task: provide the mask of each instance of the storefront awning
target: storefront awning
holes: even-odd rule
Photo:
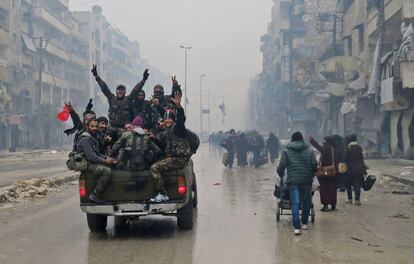
[[[361,76],[355,80],[351,82],[348,86],[351,89],[357,91],[357,90],[366,89],[367,87],[367,76],[365,75],[363,75]]]
[[[319,65],[318,70],[318,71],[322,73],[326,72],[329,73],[333,72],[337,72],[338,70],[348,72],[357,72],[362,73],[366,72],[366,69],[364,61],[358,58],[349,56],[337,56],[328,59],[324,61]]]
[[[326,88],[328,94],[332,96],[341,97],[345,96],[345,85],[343,84],[329,82]]]
[[[22,38],[24,45],[26,48],[28,50],[35,53],[37,52],[37,50],[31,38],[25,34],[22,34]]]

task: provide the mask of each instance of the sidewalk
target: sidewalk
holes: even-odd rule
[[[34,150],[26,149],[24,150],[19,150],[15,152],[4,151],[0,151],[0,158],[4,158],[14,156],[30,155],[33,154],[41,154],[52,150],[43,149],[39,150]]]
[[[31,149],[22,149],[18,150],[15,152],[4,151],[0,151],[0,159],[2,159],[12,157],[22,157],[32,155],[41,155],[47,153],[55,154],[59,152],[65,152],[71,149],[63,147],[65,148],[58,147],[54,148],[53,147],[49,149],[35,149],[37,150]]]
[[[409,185],[414,186],[414,161],[401,159],[379,159],[377,160],[367,160],[366,163],[370,169],[368,173],[376,175],[382,175],[390,177],[402,183]]]

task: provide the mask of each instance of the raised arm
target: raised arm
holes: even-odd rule
[[[139,91],[144,87],[145,83],[147,80],[150,74],[148,69],[146,69],[143,74],[143,79],[138,83],[135,86],[132,90],[130,94],[128,96],[130,100],[132,100],[136,98],[138,94]]]
[[[107,98],[109,100],[115,96],[110,90],[106,83],[100,78],[97,72],[97,67],[95,63],[91,71],[101,89],[101,90],[103,93]]]
[[[172,102],[175,104],[177,113],[176,120],[176,122],[174,126],[174,131],[177,136],[182,137],[186,137],[187,135],[187,131],[185,125],[186,118],[185,115],[184,110],[181,105],[182,94],[181,91],[176,91],[175,96],[176,97],[172,98]]]
[[[322,152],[323,151],[323,147],[311,136],[309,139],[311,145],[316,148],[319,152]]]

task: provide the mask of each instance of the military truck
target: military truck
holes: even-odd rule
[[[93,190],[97,181],[97,177],[84,172],[81,173],[79,180],[80,208],[86,213],[88,226],[91,232],[102,232],[106,230],[108,216],[115,216],[115,227],[126,227],[132,221],[144,216],[151,215],[177,216],[177,224],[179,228],[185,230],[193,228],[193,208],[196,208],[198,203],[197,192],[197,186],[192,160],[184,169],[171,171],[164,173],[163,177],[170,201],[159,203],[153,203],[149,200],[156,195],[153,178],[150,171],[135,171],[113,170],[112,180],[103,193],[102,198],[105,202],[104,204],[96,204],[88,202],[88,196]]]

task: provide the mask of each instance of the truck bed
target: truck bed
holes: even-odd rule
[[[151,198],[153,198],[156,194],[153,178],[149,170],[145,171],[135,171],[113,170],[112,173],[112,179],[105,190],[101,198],[107,202],[107,204],[113,204],[130,202],[135,203],[142,202],[146,202]],[[163,174],[164,183],[171,202],[186,200],[186,195],[180,195],[178,192],[178,184],[179,178],[186,181],[187,185],[187,188],[190,188],[193,180],[193,174],[192,161],[183,169],[179,170],[169,171]],[[98,177],[84,173],[83,172],[80,177],[80,181],[85,180],[85,185],[87,192],[87,196],[92,192],[96,184]],[[81,203],[87,203],[87,197],[81,199]]]

